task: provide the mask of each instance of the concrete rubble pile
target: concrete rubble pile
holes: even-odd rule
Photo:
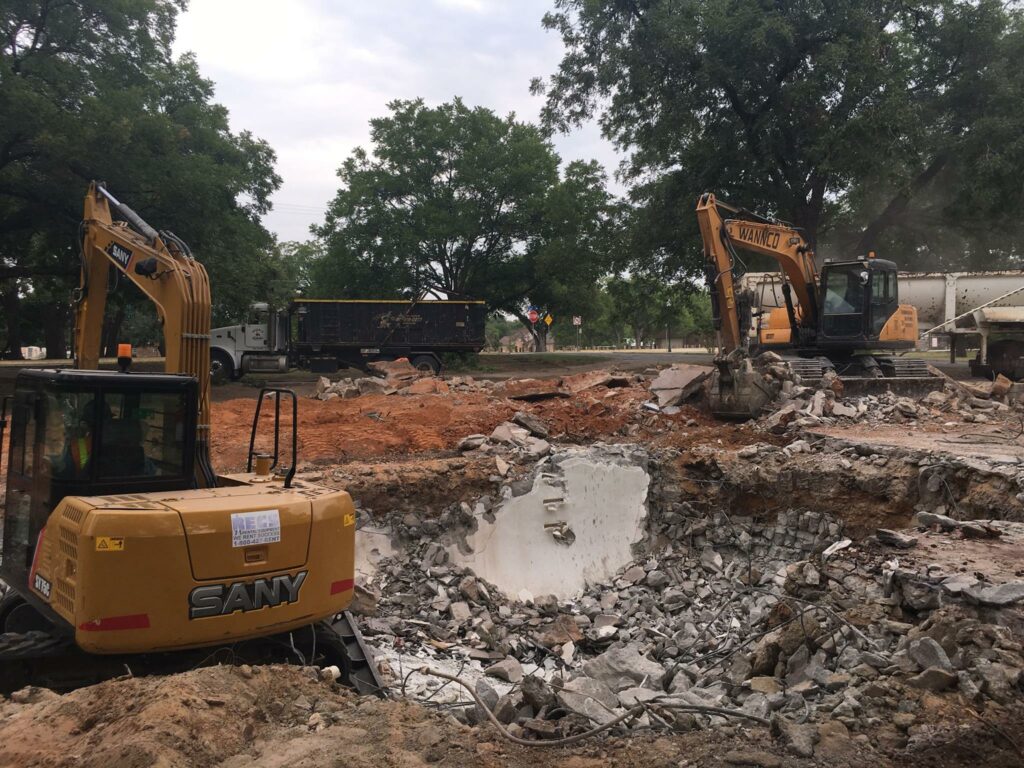
[[[818,381],[806,382],[790,370],[776,353],[764,352],[752,362],[778,394],[758,423],[765,429],[778,433],[798,431],[809,427],[847,423],[912,425],[926,422],[945,423],[949,422],[984,423],[1003,420],[1024,410],[1024,385],[1013,383],[1001,376],[994,382],[968,384],[948,379],[942,389],[932,391],[921,397],[900,396],[890,391],[879,395],[844,397],[843,381],[831,370]]]
[[[368,365],[370,376],[358,377],[344,377],[332,382],[330,378],[323,376],[319,377],[311,398],[323,401],[329,401],[337,398],[348,399],[370,394],[400,394],[404,395],[447,394],[452,391],[485,391],[493,388],[493,383],[488,381],[476,381],[470,377],[455,377],[447,382],[415,368],[405,358],[394,361],[373,362]]]
[[[496,499],[453,505],[433,522],[406,518],[393,532],[400,544],[365,588],[369,609],[362,628],[382,650],[397,686],[411,696],[449,704],[458,718],[473,725],[486,717],[458,689],[412,671],[425,664],[464,677],[512,734],[547,740],[580,732],[639,708],[616,728],[696,729],[719,726],[741,715],[772,722],[773,731],[793,755],[824,757],[869,738],[904,747],[919,733],[915,726],[933,704],[923,693],[957,692],[977,706],[1008,703],[1021,695],[1024,658],[1014,628],[1021,627],[1024,583],[992,584],[941,569],[900,565],[899,553],[870,539],[861,547],[846,537],[842,520],[823,513],[788,510],[771,519],[741,510],[708,510],[692,505],[674,482],[661,479],[654,469],[645,529],[632,548],[633,557],[606,580],[586,583],[581,593],[565,596],[504,592],[459,563],[459,553],[481,521],[504,513]],[[490,437],[474,436],[474,450],[515,443],[522,452],[537,437],[529,427],[504,424]],[[955,535],[926,514],[919,520],[937,535]],[[532,472],[541,477],[556,456],[547,455]]]
[[[355,398],[366,394],[405,395],[443,394],[463,392],[481,392],[515,401],[529,402],[558,398],[569,398],[600,387],[612,389],[646,383],[642,376],[612,371],[592,371],[550,379],[510,379],[500,382],[466,376],[454,376],[448,379],[442,379],[415,369],[405,359],[384,363],[370,363],[369,368],[373,375],[364,377],[344,377],[333,381],[327,376],[320,376],[310,398],[325,401],[341,398]]]

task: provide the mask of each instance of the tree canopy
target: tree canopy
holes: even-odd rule
[[[537,127],[480,107],[470,108],[458,99],[431,109],[421,100],[391,102],[389,115],[371,121],[372,153],[359,147],[338,170],[341,186],[316,234],[323,240],[324,254],[312,269],[310,285],[323,296],[414,295],[427,294],[487,300],[490,307],[523,318],[529,302],[546,302],[578,293],[582,302],[608,268],[615,210],[601,167],[593,162],[572,162],[559,172],[560,159]]]
[[[534,81],[534,90],[548,94],[543,119],[549,128],[565,130],[596,116],[604,133],[629,155],[623,171],[638,209],[633,219],[633,245],[652,267],[693,273],[700,259],[692,210],[698,193],[711,190],[746,207],[793,222],[821,249],[849,255],[878,247],[908,267],[985,266],[1017,259],[1024,231],[1019,222],[1024,164],[1024,119],[1019,108],[1024,82],[1024,38],[1019,9],[995,0],[929,0],[911,5],[880,0],[847,0],[762,3],[758,0],[555,0],[543,23],[561,36],[567,51],[549,82]]]
[[[192,56],[171,56],[175,20],[184,0],[11,0],[0,7],[0,166],[0,293],[6,312],[8,349],[15,352],[19,343],[19,305],[43,300],[55,308],[50,316],[61,320],[47,337],[59,341],[68,323],[70,290],[77,276],[77,241],[82,202],[89,180],[104,180],[110,189],[158,228],[173,230],[186,240],[211,273],[215,320],[233,315],[261,293],[263,284],[274,275],[273,239],[259,221],[280,181],[274,170],[275,155],[268,145],[247,132],[232,133],[226,109],[214,101],[214,84],[202,77]],[[127,295],[113,302],[130,302],[138,299]]]

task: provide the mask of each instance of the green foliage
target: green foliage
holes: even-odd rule
[[[698,333],[704,330],[704,317],[701,311],[701,302],[694,297],[707,297],[702,293],[696,293],[692,285],[680,283],[669,283],[657,277],[645,274],[638,274],[627,277],[615,276],[607,281],[606,290],[611,300],[612,314],[628,331],[628,336],[638,345],[664,337],[668,327],[676,335]],[[708,303],[707,324],[710,327],[710,307]]]
[[[605,174],[596,163],[571,162],[559,177],[559,158],[537,128],[482,108],[471,109],[459,99],[432,109],[419,100],[391,102],[389,116],[371,121],[372,154],[358,148],[337,172],[342,184],[317,235],[324,241],[324,255],[310,271],[311,292],[324,297],[384,297],[425,293],[484,299],[492,310],[507,312],[523,319],[527,303],[583,302],[609,264],[615,210],[605,187]]]
[[[513,333],[522,327],[518,321],[513,320],[498,313],[489,315],[486,321],[485,332],[485,336],[487,348],[491,350],[498,350],[501,345],[501,339]]]
[[[89,180],[104,180],[110,189],[157,228],[173,230],[186,240],[211,273],[215,321],[235,316],[262,293],[264,283],[274,278],[273,239],[259,221],[281,179],[273,172],[274,154],[270,147],[247,132],[231,133],[227,111],[213,101],[213,84],[201,76],[191,55],[174,60],[170,52],[176,16],[185,3],[166,0],[71,0],[67,2],[13,0],[0,7],[0,167],[0,280],[8,280],[3,289],[30,302],[35,294],[25,282],[14,287],[10,281],[54,276],[69,292],[77,277],[77,240],[82,201]]]
[[[1019,108],[1024,90],[1024,31],[1018,6],[991,0],[931,0],[911,5],[875,0],[853,0],[765,3],[754,0],[558,0],[543,24],[560,35],[567,49],[559,68],[547,84],[535,80],[534,88],[547,94],[544,123],[562,131],[596,115],[605,134],[630,154],[627,174],[636,208],[630,227],[632,247],[646,269],[693,276],[701,260],[692,208],[699,193],[709,189],[748,208],[794,222],[822,249],[849,255],[877,247],[909,266],[934,266],[938,254],[961,266],[1004,263],[1021,250],[1021,172],[1024,168],[1024,116]]]

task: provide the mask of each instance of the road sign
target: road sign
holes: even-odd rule
[[[572,321],[573,325],[578,327],[582,325],[582,317],[580,316],[573,316]]]
[[[532,308],[527,312],[527,317],[531,323],[535,324],[539,318],[539,314],[537,310]]]
[[[544,322],[550,327],[553,322],[553,317],[549,314],[544,317]]]

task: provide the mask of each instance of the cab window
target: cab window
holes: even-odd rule
[[[897,307],[896,286],[896,273],[891,270],[875,270],[872,275],[871,318],[871,328],[873,335],[878,336],[882,329]]]
[[[104,480],[139,477],[170,477],[183,475],[184,434],[186,409],[184,395],[179,393],[108,392],[104,396],[104,409],[102,415],[99,477]]]
[[[95,411],[100,400],[98,391],[87,390],[78,392],[50,391],[45,394],[45,413],[43,446],[46,462],[54,479],[65,481],[82,481],[92,477],[92,461],[94,454],[93,436],[95,421]]]
[[[825,292],[823,312],[823,335],[836,337],[857,336],[863,334],[863,317],[869,282],[868,272],[857,264],[851,267],[828,269],[825,281]]]

